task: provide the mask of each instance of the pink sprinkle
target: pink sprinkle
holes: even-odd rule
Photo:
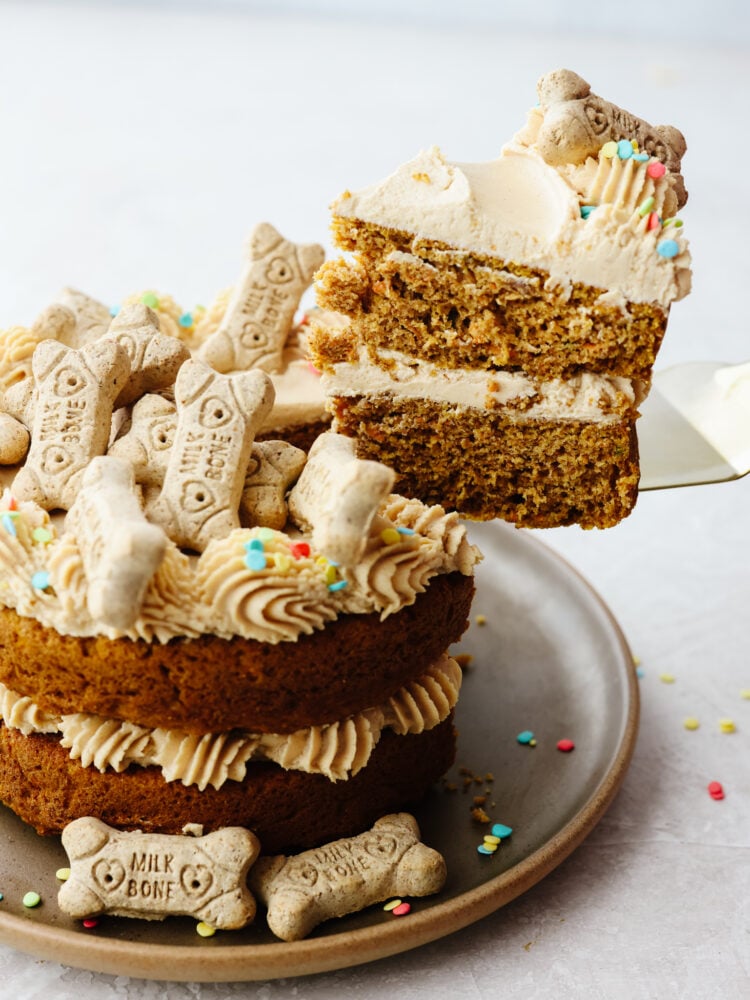
[[[712,799],[717,800],[721,800],[725,798],[723,788],[720,782],[716,781],[711,781],[708,785],[708,791]]]
[[[82,922],[83,927],[87,929],[92,929],[98,926],[99,921],[95,918],[85,918]]]
[[[569,739],[560,739],[557,744],[557,749],[562,752],[567,753],[572,751],[576,747],[573,741]]]
[[[307,558],[310,554],[310,547],[308,543],[304,542],[299,542],[297,543],[293,543],[290,547],[290,551],[295,559]]]
[[[409,902],[404,902],[397,906],[391,911],[394,916],[404,916],[411,912],[411,906]]]
[[[648,176],[655,179],[662,177],[666,171],[665,165],[659,161],[655,161],[648,164],[647,171],[646,170]]]
[[[309,361],[307,361],[307,366],[310,371],[315,375],[319,376],[320,375],[320,371]]]
[[[657,212],[651,212],[648,218],[647,225],[647,230],[650,231],[659,228],[661,225],[661,220]]]

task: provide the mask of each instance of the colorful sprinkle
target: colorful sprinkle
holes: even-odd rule
[[[192,313],[187,312],[180,315],[178,322],[179,326],[186,329],[190,328],[194,325],[194,321]]]
[[[52,535],[50,531],[43,527],[37,527],[32,532],[32,538],[33,540],[42,544],[46,544],[52,541]]]
[[[662,177],[666,172],[666,167],[662,162],[657,160],[649,164],[646,171],[648,176],[655,179]]]
[[[724,799],[725,796],[723,787],[719,781],[711,781],[707,786],[710,797],[716,801]]]
[[[526,730],[521,732],[517,735],[516,739],[519,744],[528,745],[535,745],[536,743],[533,732]]]
[[[114,318],[118,315],[121,309],[121,305],[114,305],[109,308],[109,312],[110,316]]]
[[[411,912],[411,904],[407,902],[402,902],[391,911],[394,916],[404,916]]]
[[[608,141],[601,147],[601,155],[607,158],[613,158],[618,153],[618,144],[614,141]]]
[[[745,700],[750,700],[750,688],[740,689],[740,697]]]
[[[654,206],[655,202],[655,198],[652,195],[643,201],[639,207],[638,210],[639,215],[643,217],[650,213]]]
[[[640,667],[636,667],[636,675],[639,679],[644,677],[644,672],[643,668],[639,666]]]
[[[723,718],[719,720],[719,728],[722,733],[729,734],[736,732],[736,726],[732,719],[727,718]]]
[[[141,298],[141,302],[151,308],[155,309],[159,309],[159,298],[155,293],[151,292],[145,292]]]
[[[475,622],[477,626],[485,626],[487,622],[486,616],[482,614],[477,614],[475,618]]]
[[[659,676],[659,680],[663,683],[667,684],[671,684],[675,682],[675,676],[669,673],[660,673]]]
[[[668,239],[666,240],[662,240],[657,246],[657,251],[659,255],[666,259],[671,259],[678,255],[679,251],[679,246],[675,240]]]
[[[681,228],[683,225],[683,220],[676,217],[670,217],[664,221],[664,227],[670,226],[674,226],[676,228]]]
[[[487,856],[492,856],[496,851],[496,847],[494,849],[483,844],[479,844],[477,848],[477,853]]]
[[[260,571],[266,568],[267,563],[265,554],[261,550],[253,549],[248,549],[245,559],[245,564],[247,568],[253,571]]]
[[[49,588],[50,584],[50,575],[48,571],[41,570],[34,573],[31,578],[31,584],[34,589],[41,590],[43,591]]]
[[[381,532],[380,537],[384,544],[389,545],[398,543],[401,539],[399,532],[394,528],[386,528]]]
[[[300,559],[309,557],[310,553],[310,547],[308,543],[304,542],[295,542],[290,547],[290,551],[293,557],[298,560]]]
[[[388,912],[394,909],[402,904],[402,900],[400,898],[396,898],[384,904],[383,909],[384,911]]]
[[[649,214],[646,227],[647,231],[651,231],[657,229],[661,226],[661,220],[657,212],[653,211]]]
[[[489,846],[493,845],[498,846],[501,842],[501,838],[496,835],[492,834],[485,834],[483,839],[485,844]]]
[[[347,585],[347,580],[339,580],[328,584],[328,590],[331,592],[337,592],[343,590]]]
[[[91,917],[93,918],[87,918],[82,920],[82,926],[87,929],[92,929],[97,927],[99,922],[97,918]]]
[[[699,728],[700,724],[698,719],[694,717],[688,717],[684,719],[683,725],[686,730],[693,731],[697,730]]]
[[[289,572],[293,563],[292,557],[283,553],[274,553],[272,557],[274,563],[277,570],[283,574]]]
[[[37,906],[41,903],[41,897],[36,891],[29,891],[23,896],[22,903],[25,908],[33,908]]]
[[[208,938],[214,936],[216,932],[215,928],[205,922],[201,921],[196,926],[196,931],[198,935],[204,938]]]
[[[580,208],[580,214],[582,219],[588,219],[597,206],[591,205],[581,205]]]
[[[65,867],[57,870],[54,876],[60,881],[67,881],[70,877],[71,873],[71,869],[69,867]]]
[[[634,151],[632,141],[625,139],[617,141],[617,154],[620,160],[627,160],[632,156]]]
[[[400,535],[408,536],[412,536],[416,534],[415,529],[403,526],[398,526],[396,529]]]
[[[264,542],[267,542],[273,540],[275,536],[275,533],[273,529],[266,527],[260,527],[257,531],[257,538]]]
[[[7,512],[2,515],[2,524],[6,531],[13,537],[17,537],[17,532],[14,520],[10,513]]]
[[[2,892],[0,892],[0,900],[1,902],[4,898],[4,896]]]
[[[263,541],[259,538],[255,538],[246,543],[244,547],[246,551],[264,551],[264,546]]]
[[[646,162],[650,159],[650,155],[646,152],[635,152],[632,158],[636,161],[640,163]]]
[[[575,749],[575,743],[569,739],[565,738],[561,739],[557,742],[557,749],[564,753],[568,753]]]
[[[330,586],[336,583],[338,574],[335,566],[329,563],[324,570],[324,578],[326,583]]]
[[[501,823],[494,823],[491,829],[491,835],[503,839],[509,837],[513,831],[511,827]]]

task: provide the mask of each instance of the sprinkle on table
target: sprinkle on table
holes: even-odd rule
[[[729,718],[723,718],[719,720],[719,728],[720,732],[727,734],[736,733],[736,726],[733,720]]]
[[[487,624],[487,619],[485,615],[481,614],[477,614],[475,618],[475,622],[477,626],[483,626]]]
[[[750,700],[750,688],[745,688],[740,690],[740,697],[745,700]]]
[[[711,781],[707,787],[710,797],[716,801],[724,799],[725,795],[723,787],[719,781]]]
[[[22,903],[25,908],[36,908],[41,902],[41,897],[36,891],[29,891],[23,896]]]
[[[684,728],[690,731],[694,731],[698,729],[700,725],[699,720],[693,716],[685,718],[683,724]]]
[[[659,673],[659,679],[662,683],[669,684],[673,684],[675,681],[675,676],[669,673]]]

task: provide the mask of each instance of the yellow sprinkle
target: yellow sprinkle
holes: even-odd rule
[[[329,566],[329,561],[326,557],[321,555],[317,557],[315,561],[317,565],[324,567]]]
[[[284,553],[273,553],[273,560],[277,570],[283,573],[287,573],[291,568],[293,561],[292,557]]]
[[[671,684],[675,682],[675,678],[674,675],[667,673],[661,673],[659,676],[660,681],[666,684]]]
[[[381,540],[387,545],[396,544],[401,540],[401,536],[395,528],[386,528],[380,533]]]
[[[71,869],[69,867],[65,867],[57,870],[55,874],[57,879],[60,881],[67,881],[70,877],[71,873]]]
[[[698,729],[700,724],[698,719],[694,717],[687,717],[684,721],[683,725],[686,730],[694,731]]]
[[[531,738],[533,739],[529,740],[529,745],[532,746],[532,747],[537,745],[537,741],[535,738]]]
[[[401,905],[402,901],[399,897],[395,899],[391,900],[384,905],[383,908],[384,911],[390,911]]]
[[[750,688],[744,688],[746,689],[741,689],[740,694],[741,699],[750,700]]]
[[[324,577],[326,584],[331,584],[336,582],[337,576],[337,570],[335,566],[329,564],[325,570]]]
[[[476,614],[475,621],[478,626],[482,626],[486,625],[487,620],[485,615],[481,614]]]
[[[639,666],[642,662],[640,657],[636,655],[633,655],[633,662],[634,666]]]
[[[617,143],[614,141],[608,141],[602,146],[601,151],[601,155],[607,158],[613,158],[617,153]]]
[[[735,724],[732,719],[727,718],[723,718],[719,720],[719,728],[722,733],[730,734],[736,732],[736,728]]]
[[[637,153],[639,150],[639,146],[637,142],[638,141],[633,140],[631,143],[632,147],[634,153]]]
[[[486,851],[491,853],[495,853],[498,848],[498,844],[493,843],[485,841],[483,846]]]
[[[199,936],[206,938],[214,936],[217,930],[205,922],[201,921],[196,926],[196,931]]]
[[[497,845],[501,843],[501,838],[491,834],[486,834],[484,837],[484,843],[487,845]]]

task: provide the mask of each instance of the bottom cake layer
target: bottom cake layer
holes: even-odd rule
[[[334,430],[357,439],[357,456],[382,462],[397,471],[396,491],[429,504],[439,503],[477,521],[500,518],[524,527],[552,527],[577,523],[586,528],[613,526],[632,511],[637,498],[639,471],[635,420],[625,418],[604,422],[534,420],[522,421],[496,410],[482,410],[419,399],[402,399],[386,394],[369,397],[334,397]]]
[[[42,835],[60,833],[67,824],[80,816],[94,816],[117,828],[176,834],[188,823],[201,824],[206,832],[228,826],[243,826],[256,832],[265,854],[303,849],[363,831],[383,814],[400,810],[417,800],[453,764],[457,739],[451,716],[432,730],[406,737],[385,731],[366,767],[348,781],[332,782],[323,775],[284,770],[274,763],[250,762],[245,780],[203,790],[176,782],[166,782],[157,768],[132,767],[121,773],[85,768],[71,759],[56,736],[37,734],[26,736],[0,724],[0,800]]]

